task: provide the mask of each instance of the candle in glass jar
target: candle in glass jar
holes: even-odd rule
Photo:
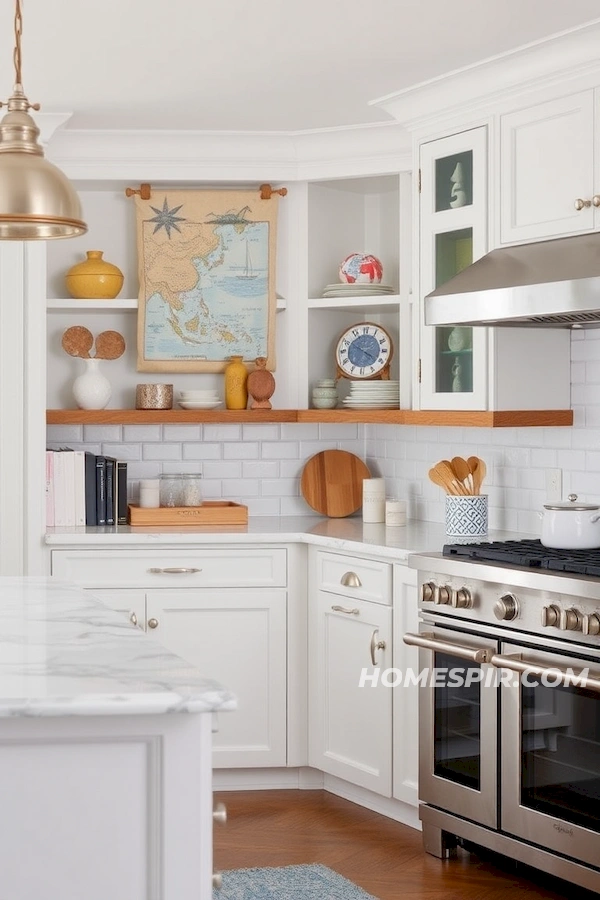
[[[362,513],[363,521],[369,523],[383,523],[385,518],[385,482],[383,478],[371,478],[363,480],[363,498]]]
[[[160,483],[158,479],[146,479],[140,480],[139,501],[139,506],[146,508],[158,508],[160,505]]]
[[[181,505],[187,507],[196,507],[202,505],[201,483],[200,482],[201,477],[199,474],[181,475],[182,484],[181,487]]]

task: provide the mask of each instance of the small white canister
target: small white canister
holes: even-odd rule
[[[383,523],[385,519],[385,480],[382,478],[370,478],[363,480],[363,497],[362,514],[363,522],[370,523]]]
[[[158,508],[160,505],[160,483],[158,479],[145,479],[140,480],[139,501],[139,506],[145,508]]]
[[[393,498],[385,500],[385,523],[386,527],[399,527],[406,526],[407,517],[406,508],[406,501]]]

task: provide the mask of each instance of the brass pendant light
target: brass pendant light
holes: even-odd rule
[[[39,104],[30,104],[24,93],[21,81],[21,45],[22,23],[21,0],[15,0],[15,46],[14,51],[15,83],[12,95],[7,103],[0,103],[9,110],[0,121],[0,240],[44,240],[79,236],[87,231],[87,225],[81,219],[81,207],[76,191],[63,173],[44,158],[43,150],[38,141],[40,132],[27,110],[39,110]]]

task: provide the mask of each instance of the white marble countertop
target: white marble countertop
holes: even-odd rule
[[[19,716],[65,716],[199,712],[235,709],[235,697],[226,689],[183,661],[87,592],[72,585],[49,578],[0,576],[0,718]]]
[[[125,547],[155,545],[166,546],[190,544],[271,544],[297,542],[319,545],[340,551],[373,553],[378,556],[404,563],[411,552],[440,551],[444,543],[452,543],[454,539],[447,538],[443,524],[410,519],[405,527],[387,527],[383,524],[366,524],[360,517],[332,518],[295,516],[291,517],[251,517],[247,525],[211,527],[190,526],[183,529],[179,527],[147,528],[129,526],[61,529],[49,528],[45,540],[50,546],[94,546],[121,545]],[[504,540],[533,536],[501,531],[489,531],[488,540]]]

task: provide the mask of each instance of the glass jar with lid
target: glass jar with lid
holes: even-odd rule
[[[196,473],[192,474],[164,474],[160,476],[160,507],[196,507],[202,505],[201,474]]]

